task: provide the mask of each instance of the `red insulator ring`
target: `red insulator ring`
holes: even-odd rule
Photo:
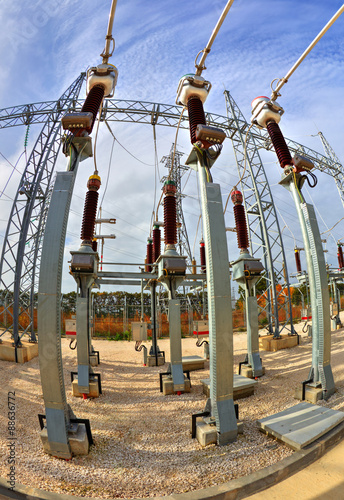
[[[231,194],[231,199],[234,205],[237,204],[242,204],[243,200],[243,196],[241,192],[237,190],[234,190]]]
[[[342,269],[344,266],[344,262],[343,255],[342,246],[338,246],[338,254],[337,252],[339,268]]]
[[[174,195],[167,195],[164,199],[164,237],[165,245],[170,245],[168,244],[175,245],[177,242],[177,235],[176,212],[176,199]]]
[[[292,159],[287,145],[278,124],[273,121],[267,122],[267,129],[281,166],[283,168],[288,165],[292,165]]]
[[[237,235],[238,249],[247,249],[249,245],[248,236],[247,226],[246,222],[245,211],[243,205],[238,204],[233,206],[236,227]]]
[[[158,228],[153,228],[153,262],[156,262],[161,253],[161,234],[159,226]]]
[[[97,191],[89,190],[86,194],[84,208],[82,225],[81,232],[81,239],[83,240],[92,241],[94,235],[95,223],[96,218],[98,197],[99,195]]]
[[[147,244],[147,264],[152,264],[153,260],[153,247],[152,242],[150,239]],[[152,266],[148,265],[147,268],[147,272],[151,272],[152,270]]]
[[[93,119],[91,127],[85,130],[90,134],[92,132],[93,126],[99,109],[102,101],[104,97],[105,89],[103,85],[96,85],[91,88],[88,94],[82,108],[81,112],[89,112],[93,114]]]
[[[201,272],[204,273],[206,272],[206,260],[205,245],[203,241],[201,241],[200,244],[200,258],[201,268]]]
[[[204,114],[203,104],[199,97],[195,96],[192,96],[188,99],[187,103],[189,119],[189,123],[191,143],[194,144],[196,141],[196,131],[197,125],[202,124],[206,124],[205,113]]]
[[[295,259],[297,272],[300,273],[302,272],[301,265],[300,254],[299,250],[295,250]]]

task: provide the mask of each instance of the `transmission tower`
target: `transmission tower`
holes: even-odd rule
[[[266,295],[265,306],[261,308],[267,314],[269,332],[274,333],[274,337],[279,337],[282,330],[289,324],[293,334],[291,302],[286,260],[280,229],[270,188],[254,137],[250,134],[249,125],[229,92],[225,91],[228,119],[234,121],[237,131],[231,135],[245,206],[250,236],[250,241],[252,256],[262,258],[265,269],[266,289]],[[282,325],[279,319],[281,310],[285,311],[285,318]],[[284,279],[283,269],[285,269],[286,283]],[[287,289],[287,297],[283,290]]]
[[[334,177],[339,193],[343,205],[344,207],[344,178],[343,173],[344,169],[343,166],[330,145],[322,133],[323,132],[318,132],[321,141],[325,152],[331,161],[335,163],[339,172],[341,172],[341,175],[334,175]]]
[[[165,166],[168,169],[169,175],[162,178],[160,182],[164,183],[169,178],[174,181],[176,188],[176,202],[177,224],[177,234],[179,251],[180,255],[187,255],[189,263],[191,263],[192,259],[191,251],[186,227],[182,207],[182,199],[186,196],[182,194],[181,185],[181,179],[185,173],[189,168],[180,164],[180,158],[184,154],[176,150],[174,152],[174,144],[173,142],[169,155],[163,157],[161,161]]]
[[[13,317],[13,329],[12,333],[15,346],[20,347],[23,334],[28,334],[31,341],[36,341],[34,329],[34,313],[37,271],[39,267],[45,222],[51,191],[54,167],[61,145],[61,117],[69,110],[73,108],[86,74],[82,73],[54,104],[45,116],[45,123],[34,146],[21,178],[11,211],[4,240],[0,264],[0,288],[4,290],[6,315]],[[29,125],[33,121],[29,105],[25,114],[25,124]],[[7,328],[0,336],[7,332]]]
[[[0,110],[0,128],[4,128],[42,123],[44,127],[33,151],[25,171],[17,192],[5,238],[0,265],[0,288],[4,288],[7,295],[4,315],[18,317],[20,311],[19,297],[23,304],[22,323],[20,330],[31,335],[31,339],[35,339],[33,328],[33,313],[35,282],[39,269],[41,237],[44,231],[46,210],[48,206],[50,189],[47,184],[43,184],[43,178],[48,179],[51,185],[51,177],[47,174],[53,170],[60,143],[53,140],[54,132],[60,140],[60,118],[70,110],[80,111],[85,100],[77,98],[85,75],[81,75],[61,97],[58,101],[51,101],[14,106]],[[104,105],[101,120],[172,127],[189,128],[188,116],[184,116],[180,119],[181,110],[180,106],[158,103],[112,99],[107,99]],[[286,138],[286,142],[290,151],[294,153],[301,152],[311,160],[317,169],[335,178],[342,200],[344,200],[344,169],[339,162],[312,149]],[[243,152],[242,137],[249,126],[233,101],[236,112],[235,118],[230,111],[228,117],[206,112],[207,125],[224,129],[228,138],[233,138]],[[261,218],[260,213],[270,212],[269,199],[271,195],[264,173],[262,184],[258,182],[258,173],[259,167],[257,171],[248,169],[252,178],[251,184],[246,185],[252,190],[254,182],[258,183],[257,200],[265,200],[262,206],[257,202],[256,207],[252,196],[252,212],[259,210],[256,216],[257,225]],[[257,148],[273,150],[269,135],[253,126],[250,132],[250,144],[255,139]],[[251,227],[251,240],[253,248],[265,248],[260,229],[253,231]],[[272,234],[272,263],[278,262],[274,260],[282,243],[279,234]],[[269,215],[267,229],[274,228],[274,222],[277,218],[275,213]],[[21,188],[27,189],[25,180],[34,197],[29,198],[26,194],[20,194]],[[14,286],[15,282],[17,297],[13,314],[14,298]],[[25,275],[25,287],[27,291],[25,295],[23,280]],[[191,258],[191,252],[186,250],[186,254]],[[19,331],[18,320],[15,328]],[[18,266],[15,260],[19,255]],[[19,252],[19,241],[22,241]],[[277,270],[281,269],[276,265]]]

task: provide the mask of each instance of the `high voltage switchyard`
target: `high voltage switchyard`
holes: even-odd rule
[[[196,56],[194,72],[180,77],[175,104],[114,99],[119,70],[108,62],[114,53],[113,25],[117,2],[112,0],[102,62],[83,71],[57,100],[10,107],[0,110],[0,128],[23,126],[42,125],[19,182],[8,221],[0,261],[0,273],[4,326],[0,333],[0,348],[12,349],[14,362],[23,362],[22,352],[28,342],[38,352],[44,409],[39,415],[41,444],[48,455],[68,460],[77,455],[88,455],[92,445],[98,446],[92,432],[92,414],[82,419],[67,398],[61,338],[62,269],[68,267],[76,285],[75,316],[67,333],[72,346],[75,339],[76,367],[71,373],[72,396],[84,400],[102,398],[104,381],[100,372],[102,352],[96,349],[93,333],[93,292],[107,286],[140,287],[142,304],[140,320],[131,324],[135,350],[143,354],[144,367],[156,369],[162,396],[185,397],[194,390],[190,372],[203,368],[209,359],[209,378],[201,381],[206,399],[202,409],[190,414],[191,438],[196,438],[202,447],[211,444],[225,446],[235,442],[243,430],[237,398],[251,395],[267,372],[261,350],[275,351],[300,345],[300,336],[293,323],[291,273],[283,238],[283,229],[262,157],[265,151],[271,151],[281,169],[279,188],[288,190],[295,206],[303,247],[295,246],[297,286],[306,285],[311,310],[305,315],[313,321],[308,337],[312,342],[311,361],[307,378],[294,389],[298,404],[258,421],[261,430],[299,451],[344,421],[344,412],[321,407],[316,404],[319,400],[328,400],[337,390],[331,362],[331,318],[333,330],[341,327],[338,285],[343,283],[344,262],[341,244],[338,240],[338,268],[332,269],[327,265],[315,209],[302,190],[305,184],[316,188],[318,171],[333,178],[344,206],[344,168],[323,134],[318,132],[325,154],[284,137],[280,125],[284,110],[277,100],[283,87],[307,55],[344,10],[343,5],[285,76],[273,85],[271,97],[260,96],[253,99],[251,120],[247,121],[229,89],[224,91],[224,115],[212,114],[205,103],[213,85],[202,76],[208,54],[233,1],[228,0],[206,47]],[[116,223],[115,219],[102,219],[98,198],[108,184],[98,171],[96,145],[99,127],[107,127],[116,141],[111,127],[114,122],[152,126],[155,160],[154,204],[147,237],[146,253],[140,263],[107,262],[103,255],[104,239],[115,236],[101,233],[101,223]],[[72,250],[67,264],[65,250],[68,220],[80,163],[90,164],[93,156],[94,163],[88,179],[81,226],[80,247]],[[232,280],[242,289],[247,336],[245,354],[239,362],[239,373],[235,373],[232,310]],[[221,155],[224,141],[232,144],[238,179],[233,182],[226,201],[222,197],[222,186],[213,181],[213,166]],[[199,347],[204,345],[204,357],[183,355],[180,313],[186,310]],[[200,212],[196,229],[188,227],[183,209],[186,183],[194,181],[197,188],[195,203]],[[160,175],[156,142],[162,127],[173,128],[175,139],[160,161],[165,173]],[[158,314],[161,310],[167,314],[169,326],[169,356],[159,347]],[[190,150],[186,156],[178,149],[178,133],[182,128],[190,131]],[[150,295],[150,320],[144,321],[143,292]],[[66,169],[57,172],[56,167],[60,153],[66,155]],[[237,239],[237,255],[228,255],[228,240]],[[233,212],[235,228],[226,227],[226,211]],[[259,331],[260,319],[265,319],[267,329]],[[158,182],[163,187],[159,200],[156,195]],[[188,239],[191,232],[197,232],[194,244]],[[301,255],[307,263],[306,271],[301,268]],[[151,333],[151,345],[146,346],[148,329]],[[308,436],[310,417],[315,423]],[[201,319],[193,323],[194,311]],[[329,286],[334,298],[330,304]]]

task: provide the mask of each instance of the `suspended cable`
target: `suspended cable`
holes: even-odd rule
[[[14,172],[15,171],[16,171],[22,175],[17,169],[16,167],[24,153],[26,152],[24,150],[19,157],[14,167],[0,151],[1,156],[11,165],[13,169],[6,183],[4,188],[0,194],[0,198],[4,195],[11,199],[10,197],[5,194],[4,193],[11,179]]]
[[[202,216],[202,214],[199,215],[199,216],[197,225],[196,230],[195,238],[193,248],[193,252],[192,254],[194,257],[195,253],[195,248],[197,237],[199,226]]]
[[[141,163],[147,166],[155,166],[152,164],[150,164],[143,161],[138,158],[134,155],[127,149],[121,144],[117,137],[116,137],[108,124],[108,123],[105,119],[105,123],[109,130],[111,134],[116,140],[120,147],[122,147],[128,154]]]
[[[333,228],[334,230],[334,226],[335,228],[339,223],[340,222],[344,219],[344,217],[342,217],[339,221],[334,224],[331,228],[326,231],[325,231],[320,234],[324,234],[331,231]]]
[[[103,107],[104,98],[103,98],[100,105],[98,119],[97,121],[96,130],[94,142],[94,160],[95,170],[94,174],[98,176],[98,172],[96,160],[96,148],[98,135],[99,125],[101,118],[102,111]]]
[[[244,166],[243,171],[239,179],[235,185],[233,187],[229,193],[225,204],[224,213],[225,213],[227,208],[230,197],[232,192],[237,189],[237,185],[241,182],[245,174],[246,170],[247,149],[247,140],[250,129],[254,126],[251,124],[248,129],[245,135],[244,145],[244,149],[243,153],[244,157]],[[227,110],[227,119],[228,117],[228,108]]]
[[[285,225],[284,228],[285,226],[288,229],[292,236],[293,237],[295,246],[296,246],[296,240],[294,235],[292,231],[286,222],[277,206],[275,207],[278,213]],[[283,228],[281,232],[281,235],[283,232]]]
[[[175,156],[177,143],[178,135],[181,121],[185,108],[186,110],[185,105],[182,109],[177,126],[176,131],[174,145],[173,153],[172,158],[171,167],[169,171],[168,178],[170,180],[174,165]]]
[[[103,203],[105,195],[107,191],[108,184],[110,175],[110,170],[112,159],[114,147],[116,139],[114,137],[111,149],[110,156],[109,160],[108,167],[107,177],[104,190],[100,204],[98,212],[101,210]]]
[[[226,17],[229,10],[233,4],[234,0],[228,0],[228,1],[215,27],[205,48],[198,53],[195,60],[196,74],[199,76],[203,73],[201,72],[207,68],[204,65],[206,58],[210,51],[213,43],[218,33],[220,28]],[[202,52],[202,56],[198,64],[197,61],[198,57]]]
[[[314,202],[311,195],[308,190],[306,187],[306,189],[307,193],[311,200],[317,212],[325,226],[328,230],[328,226],[324,220],[320,212]],[[335,243],[336,244],[338,243],[332,234],[333,233],[330,233]]]
[[[288,72],[284,78],[278,79],[274,79],[271,83],[271,88],[272,92],[271,96],[271,100],[274,101],[281,95],[279,92],[285,83],[287,83],[290,77],[322,37],[334,23],[337,19],[344,11],[344,3],[336,13],[325,26],[311,43],[300,57]],[[275,81],[278,81],[275,89],[274,90],[272,86]]]
[[[154,191],[153,206],[150,224],[150,229],[149,233],[151,237],[152,231],[152,229],[155,216],[155,212],[157,189],[157,178],[158,176],[160,180],[160,174],[159,172],[157,147],[156,134],[155,124],[153,124],[153,132],[154,154],[154,162],[155,166],[154,171]]]

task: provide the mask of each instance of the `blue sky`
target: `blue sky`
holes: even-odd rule
[[[1,78],[0,83],[0,107],[57,99],[85,67],[101,62],[99,55],[103,49],[111,0],[44,0],[25,2],[14,0],[0,0],[0,14],[2,22],[0,37]],[[283,76],[341,5],[342,1],[252,0],[235,0],[208,57],[204,77],[212,82],[213,87],[205,106],[206,111],[225,115],[224,88],[229,90],[248,120],[250,116],[250,102],[258,95],[270,95],[270,84],[272,80]],[[113,33],[117,44],[111,61],[120,70],[115,98],[174,104],[179,79],[186,73],[193,72],[195,56],[206,44],[226,1],[184,0],[118,1]],[[280,126],[286,136],[319,151],[323,149],[318,137],[311,137],[321,130],[340,159],[344,158],[343,126],[344,64],[344,16],[341,16],[283,88],[279,102],[285,110]],[[109,184],[103,203],[103,216],[117,218],[116,227],[104,227],[102,232],[115,232],[118,238],[106,244],[105,260],[121,262],[143,262],[153,206],[155,177],[152,127],[114,122],[111,127],[121,143],[148,166],[130,157],[117,143],[114,147]],[[315,203],[321,232],[332,226],[344,216],[344,211],[333,180],[319,171],[317,188],[305,190],[306,201]],[[65,256],[64,291],[75,289],[74,281],[66,271],[70,250],[78,248],[82,209],[87,179],[93,172],[94,165],[91,159],[80,165],[69,223]],[[278,185],[281,171],[272,152],[263,156],[276,205],[301,246],[293,202],[283,188]],[[226,140],[220,159],[213,168],[214,181],[221,183],[224,200],[238,178],[231,142]],[[197,194],[196,175],[192,173],[185,188],[184,210],[191,247],[196,243],[196,259],[200,233],[195,237],[199,208]],[[22,126],[0,131],[0,151],[14,164],[23,150],[25,130]],[[112,139],[105,125],[101,123],[97,148],[97,161],[104,187],[108,169]],[[1,199],[0,235],[4,235],[6,222],[20,177],[15,171]],[[157,150],[159,159],[168,154],[175,137],[175,129],[157,127]],[[344,220],[336,226],[328,240],[328,262],[335,267],[337,261],[335,241],[344,236]],[[294,240],[287,228],[284,233],[290,272],[295,272],[293,253]],[[188,132],[182,129],[178,137],[178,149],[187,157],[190,147]],[[235,234],[228,233],[229,259],[234,260],[238,253]],[[11,173],[11,166],[0,158],[1,179],[4,186]],[[31,148],[39,131],[39,126],[30,129],[29,144]],[[234,226],[231,205],[226,216],[226,226]],[[66,162],[62,154],[56,168],[64,171]],[[23,158],[18,164],[18,171],[24,170]],[[156,185],[156,196],[160,198],[160,185]],[[160,174],[164,174],[164,166],[159,164]]]

